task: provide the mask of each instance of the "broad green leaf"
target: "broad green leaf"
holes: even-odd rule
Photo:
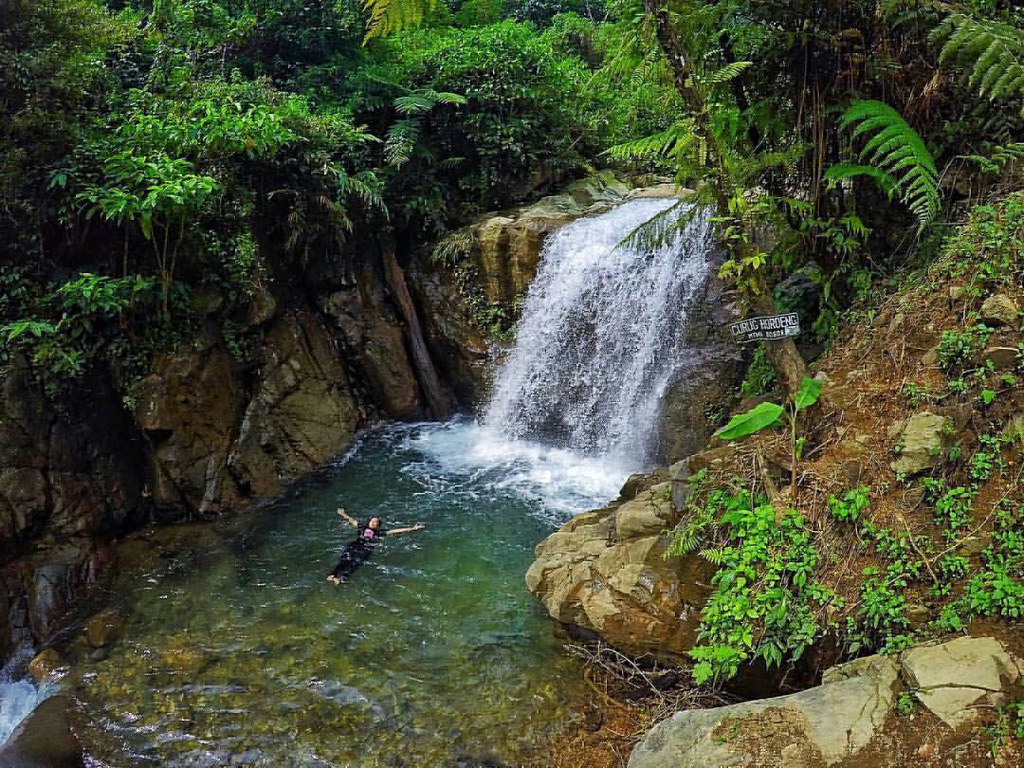
[[[801,387],[794,399],[794,407],[798,412],[807,408],[816,403],[820,396],[822,382],[818,380],[805,377],[801,383]]]
[[[746,412],[733,417],[728,424],[716,433],[718,437],[724,440],[734,440],[741,439],[777,423],[781,417],[784,411],[783,407],[775,403],[765,402]]]

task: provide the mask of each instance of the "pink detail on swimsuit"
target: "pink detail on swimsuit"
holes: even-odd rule
[[[371,539],[375,537],[375,533],[372,529],[368,528],[364,530],[363,535],[364,538]]]

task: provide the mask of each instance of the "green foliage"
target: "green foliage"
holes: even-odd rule
[[[848,646],[852,654],[864,649],[902,650],[906,643],[906,629],[910,626],[906,614],[906,598],[888,580],[880,577],[876,569],[870,568],[865,570],[860,597],[860,604],[855,614],[848,619]]]
[[[966,368],[971,367],[976,357],[984,348],[994,330],[980,323],[961,330],[952,329],[941,332],[938,348],[938,357],[940,365],[949,373],[953,374],[962,373]]]
[[[960,67],[967,72],[969,85],[977,90],[982,97],[992,100],[1008,99],[1024,95],[1024,33],[1018,26],[992,19],[981,19],[962,13],[950,13],[932,33],[932,40],[942,44],[938,62]]]
[[[367,40],[391,34],[422,24],[428,13],[436,7],[436,0],[363,0],[363,9],[369,13],[366,36]]]
[[[759,404],[749,411],[733,416],[727,424],[715,433],[722,440],[736,440],[744,438],[764,429],[778,425],[786,412],[783,406],[768,402]],[[822,383],[818,379],[804,378],[791,404],[791,412],[787,417],[791,423],[795,423],[796,416],[802,411],[814,405],[820,397]]]
[[[20,320],[0,327],[0,352],[9,360],[12,352],[20,352],[30,360],[36,373],[49,393],[56,394],[65,385],[81,377],[96,366],[111,364],[117,368],[124,384],[144,372],[149,356],[175,342],[177,334],[184,329],[169,326],[160,320],[156,310],[162,300],[157,281],[152,277],[137,275],[118,278],[85,273],[63,284],[52,286],[49,300],[35,308],[52,316],[45,320]],[[171,296],[178,304],[185,298],[176,294]]]
[[[958,229],[945,248],[951,274],[955,277],[969,276],[970,293],[978,294],[1005,286],[1019,285],[1024,276],[1024,193],[1018,192],[1008,196],[997,204],[975,206],[966,224]]]
[[[795,414],[812,406],[817,402],[820,397],[822,381],[805,377],[801,382],[801,386],[793,400],[793,409]]]
[[[745,377],[740,387],[740,394],[745,397],[760,396],[768,393],[776,382],[775,372],[765,354],[763,346],[759,346],[755,351],[746,372]]]
[[[690,653],[695,662],[694,679],[698,684],[733,677],[745,661],[760,659],[770,666],[797,659],[823,631],[818,614],[832,595],[813,579],[819,556],[803,520],[792,510],[779,515],[764,499],[754,501],[746,491],[731,493],[716,491],[709,496],[708,506],[714,515],[720,513],[718,524],[726,531],[727,541],[719,548],[707,551],[719,568],[712,580],[713,591],[703,610],[698,643]]]
[[[915,702],[913,695],[906,691],[902,691],[897,698],[896,709],[897,713],[903,717],[908,717],[914,712]]]
[[[841,127],[850,131],[853,140],[863,137],[867,140],[859,153],[862,160],[868,163],[868,167],[844,165],[834,166],[825,176],[834,183],[861,173],[878,180],[888,195],[898,190],[901,199],[917,217],[920,232],[929,227],[939,211],[939,176],[933,157],[922,139],[895,109],[883,102],[871,100],[853,102],[840,119]]]
[[[944,535],[951,540],[955,539],[961,529],[971,524],[973,517],[973,503],[975,490],[959,486],[947,490],[934,501],[934,509],[936,520],[945,527]]]
[[[869,490],[865,485],[845,492],[841,499],[831,496],[827,502],[827,507],[832,516],[842,522],[856,523],[863,512],[871,504],[868,495]]]

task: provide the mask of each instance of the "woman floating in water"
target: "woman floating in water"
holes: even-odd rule
[[[392,536],[416,531],[424,528],[423,524],[418,523],[411,527],[386,530],[381,526],[381,521],[379,517],[372,517],[364,525],[346,513],[342,507],[336,511],[348,524],[360,531],[358,537],[347,545],[341,554],[339,561],[326,580],[336,585],[344,583],[351,574],[368,559],[381,538],[385,536]]]

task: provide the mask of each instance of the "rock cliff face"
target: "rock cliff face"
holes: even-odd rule
[[[322,323],[308,312],[288,312],[272,323],[260,353],[258,381],[251,389],[246,386],[246,371],[208,337],[201,337],[187,350],[157,361],[151,373],[140,384],[135,407],[136,422],[148,439],[151,454],[152,498],[157,509],[185,509],[203,515],[245,506],[250,500],[275,495],[287,483],[324,464],[351,444],[358,422],[358,407],[337,351]]]
[[[54,401],[22,368],[0,381],[0,546],[7,564],[0,573],[0,614],[6,615],[8,632],[0,632],[0,654],[23,642],[46,639],[104,563],[103,546],[90,538],[116,536],[151,520],[165,521],[205,517],[237,509],[277,494],[288,484],[338,456],[351,445],[357,429],[379,419],[421,418],[427,411],[417,369],[411,361],[409,330],[401,320],[382,270],[367,258],[355,275],[332,278],[312,287],[313,301],[293,285],[253,302],[246,332],[247,354],[232,354],[217,325],[207,318],[193,341],[154,361],[150,373],[132,387],[130,400],[116,391],[111,377],[100,371]]]
[[[559,227],[583,216],[600,213],[629,198],[631,190],[608,171],[571,184],[560,194],[546,197],[533,204],[486,217],[468,228],[471,241],[469,255],[478,273],[483,294],[487,301],[498,306],[511,307],[524,295],[535,275],[545,238]],[[674,194],[674,190],[665,190],[666,196]]]

